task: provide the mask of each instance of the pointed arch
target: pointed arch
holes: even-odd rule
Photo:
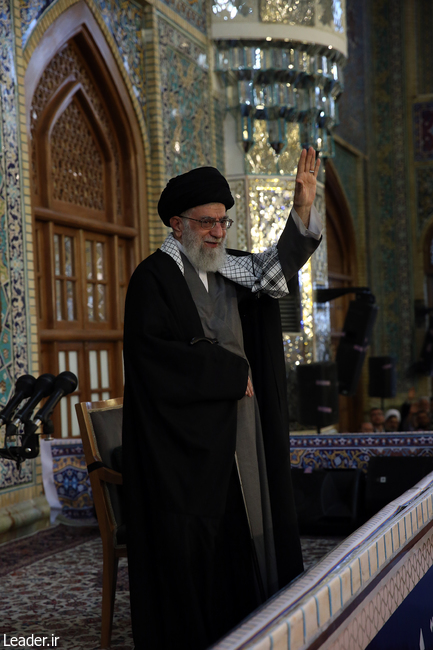
[[[74,109],[79,111],[84,129],[88,131],[88,139],[92,142],[95,153],[91,164],[95,166],[100,158],[100,166],[103,167],[105,204],[110,212],[106,216],[108,221],[113,221],[113,214],[112,207],[116,200],[113,191],[116,185],[116,176],[114,166],[114,153],[95,113],[94,108],[81,83],[70,78],[56,89],[49,102],[44,108],[35,126],[33,137],[35,150],[36,168],[40,171],[35,181],[38,185],[35,195],[39,197],[41,207],[51,208],[55,206],[56,194],[53,190],[53,169],[55,165],[53,158],[53,146],[64,138],[63,121],[68,122],[67,113]],[[96,217],[95,212],[90,215]],[[105,217],[101,213],[100,218]]]
[[[148,201],[146,189],[146,171],[150,166],[149,146],[143,117],[133,92],[131,84],[126,82],[127,75],[114,44],[103,30],[84,0],[80,1],[67,9],[59,16],[57,5],[48,10],[44,17],[44,23],[50,26],[40,35],[36,29],[26,49],[31,53],[25,74],[27,131],[30,135],[32,131],[30,110],[35,92],[47,67],[56,55],[69,43],[73,43],[81,53],[93,78],[99,80],[98,89],[109,112],[122,154],[122,159],[128,163],[122,166],[123,182],[128,191],[124,193],[128,204],[128,224],[138,229],[137,253],[140,258],[144,257],[149,253],[148,238]],[[49,23],[51,16],[57,18]]]
[[[123,390],[122,367],[123,305],[127,282],[138,261],[148,252],[146,181],[146,158],[139,120],[122,74],[100,27],[85,3],[80,0],[51,23],[34,48],[26,70],[26,113],[31,153],[31,180],[39,335],[42,371],[55,373],[70,369],[79,376],[78,392],[62,401],[63,410],[55,416],[56,435],[79,435],[73,407],[77,401],[104,399],[121,395]]]

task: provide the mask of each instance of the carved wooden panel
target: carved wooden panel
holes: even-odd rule
[[[86,65],[72,40],[55,56],[45,70],[37,87],[32,101],[30,126],[32,141],[32,161],[33,185],[35,198],[41,196],[41,176],[38,164],[37,137],[39,120],[45,113],[53,97],[60,87],[67,81],[74,81],[79,82],[108,144],[110,151],[110,156],[114,163],[114,186],[110,188],[114,195],[113,202],[113,212],[121,218],[122,191],[120,175],[119,147],[114,134],[115,130],[108,117],[106,108],[98,92],[96,84],[87,69]],[[63,148],[61,139],[62,129],[71,119],[76,121],[80,128],[81,137],[84,137],[83,122],[83,116],[76,112],[80,110],[73,102],[66,109],[55,125],[50,138],[52,147],[56,149],[56,165],[63,158],[69,159],[68,141],[65,140]],[[62,200],[76,204],[77,194],[69,192],[70,183],[66,183],[65,187],[56,187],[56,197],[62,189]],[[93,190],[99,193],[104,191],[102,175],[99,177],[99,185],[93,185]],[[103,160],[99,151],[96,161]],[[101,205],[100,199],[97,203]],[[63,181],[67,180],[62,176]]]
[[[91,131],[77,102],[72,101],[57,121],[52,131],[50,140],[51,158],[52,198],[82,206],[103,211],[105,207],[104,186],[104,160]]]

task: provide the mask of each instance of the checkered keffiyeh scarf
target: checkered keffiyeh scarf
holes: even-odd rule
[[[262,253],[239,256],[227,255],[226,261],[219,271],[224,277],[250,289],[253,293],[263,292],[274,298],[281,298],[289,293],[286,280],[279,260],[277,248],[275,244]],[[180,251],[172,234],[170,234],[161,246],[161,251],[171,256],[177,264],[184,275],[184,267]]]

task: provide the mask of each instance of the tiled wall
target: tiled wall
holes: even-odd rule
[[[164,3],[175,11],[177,15],[185,20],[189,24],[195,27],[205,34],[207,27],[207,18],[208,20],[207,11],[210,8],[206,0],[196,0],[193,2],[186,0],[164,0]]]
[[[409,190],[412,168],[408,155],[408,123],[406,72],[410,64],[409,45],[406,32],[406,6],[418,4],[384,0],[368,3],[347,0],[347,17],[349,44],[349,59],[345,71],[345,89],[340,101],[340,125],[335,132],[349,145],[346,149],[337,145],[335,163],[350,206],[357,235],[358,253],[365,275],[364,279],[376,297],[379,312],[374,331],[371,352],[375,355],[392,355],[398,358],[398,393],[404,394],[411,382],[405,374],[416,355],[414,331],[414,288],[411,219],[411,198]],[[359,164],[364,154],[368,156],[366,167],[369,175],[362,179],[363,191],[359,192],[360,170]],[[428,187],[431,196],[430,173],[419,178],[419,186]],[[366,200],[365,219],[359,207]],[[422,198],[423,210],[425,214],[429,201]],[[358,160],[350,151],[351,146],[359,152]]]
[[[214,128],[216,118],[211,93],[207,44],[205,35],[207,22],[206,3],[202,0],[192,3],[176,0],[146,5],[124,0],[86,0],[86,5],[95,18],[119,67],[132,101],[141,130],[148,167],[149,249],[154,250],[167,234],[156,212],[156,200],[168,177],[199,164],[214,164],[216,160]],[[0,407],[9,397],[16,377],[29,372],[38,375],[38,341],[36,321],[28,147],[26,127],[24,74],[28,63],[43,34],[61,14],[76,4],[79,0],[5,0],[0,6],[0,266],[1,292],[0,389]],[[26,485],[33,490],[26,498],[41,493],[40,472],[35,472],[35,462],[26,462],[18,473],[13,462],[0,461],[0,508],[14,500],[22,500],[24,492],[14,488]]]
[[[22,81],[22,75],[20,42],[14,41],[14,24],[17,12],[13,5],[3,2],[1,9],[0,22],[2,26],[0,42],[0,221],[1,299],[0,384],[0,404],[5,404],[13,387],[15,377],[32,371],[33,367],[37,367],[37,358],[32,359],[30,353],[30,310],[27,274],[33,271],[33,256],[31,246],[26,245],[25,233],[29,227],[25,214],[29,199],[29,194],[24,179],[23,168],[28,162],[23,124],[20,118],[21,111],[19,85]],[[36,486],[35,462],[26,462],[19,471],[13,462],[3,460],[0,464],[0,489],[7,489],[17,485]]]
[[[210,89],[208,51],[206,46],[193,40],[188,34],[168,22],[161,16],[158,21],[158,37],[161,66],[160,86],[162,98],[164,155],[167,179],[201,165],[211,165],[213,161],[211,120],[212,108]]]

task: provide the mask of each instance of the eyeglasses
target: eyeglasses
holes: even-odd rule
[[[204,217],[200,219],[195,219],[188,217],[181,217],[191,220],[195,221],[200,223],[203,229],[210,230],[214,228],[217,223],[220,224],[223,230],[229,229],[232,225],[234,223],[232,219],[225,217],[219,220],[215,218],[209,217]]]

